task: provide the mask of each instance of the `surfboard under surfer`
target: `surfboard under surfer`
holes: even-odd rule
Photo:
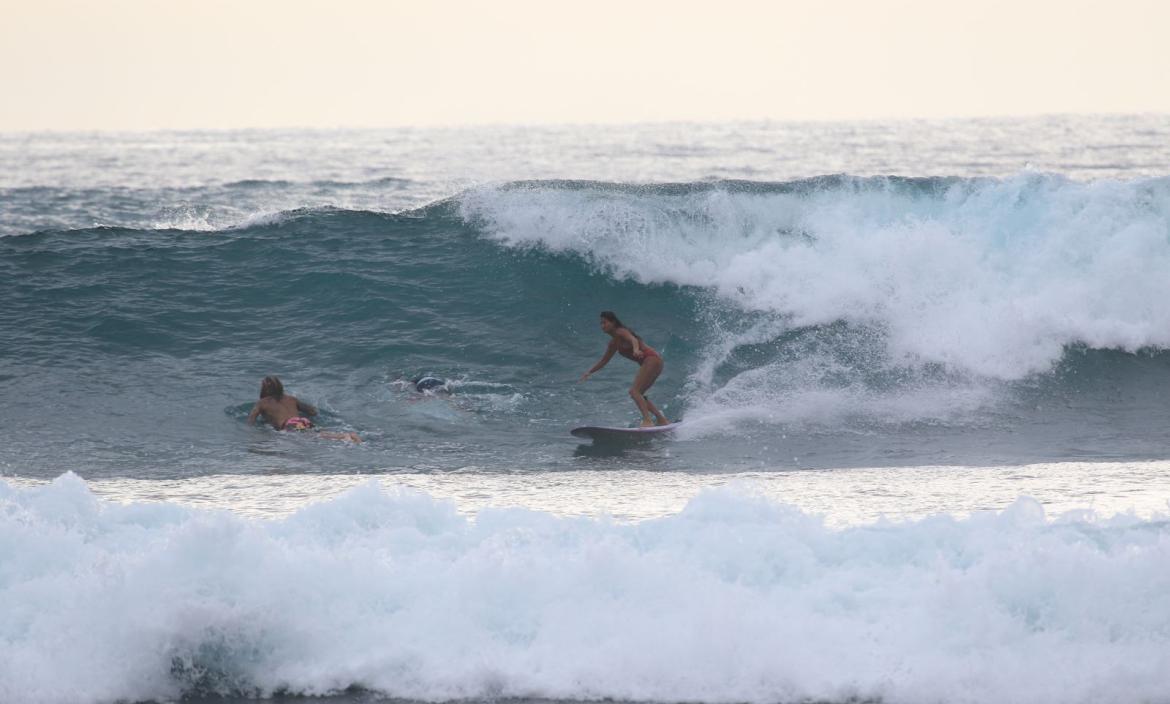
[[[600,327],[611,339],[602,358],[586,372],[582,375],[578,383],[583,382],[606,365],[616,353],[638,363],[639,367],[629,392],[643,418],[641,427],[670,425],[670,421],[660,411],[645,395],[662,372],[665,364],[660,354],[641,340],[635,332],[624,325],[613,311],[601,311],[600,316]]]
[[[258,417],[262,416],[274,429],[282,431],[298,431],[315,429],[311,418],[318,415],[318,410],[312,405],[284,392],[282,383],[277,376],[267,376],[261,382],[260,397],[251,410],[247,419],[248,425],[254,425]],[[343,432],[319,431],[321,437],[358,443],[362,441],[356,432]]]

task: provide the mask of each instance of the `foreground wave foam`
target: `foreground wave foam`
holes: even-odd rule
[[[727,702],[877,699],[893,702],[1110,702],[1155,700],[1170,690],[1170,524],[1121,516],[1103,521],[1085,513],[1050,521],[1032,500],[1022,499],[1001,513],[829,530],[817,517],[734,490],[706,491],[675,516],[633,524],[565,518],[524,510],[484,510],[473,520],[420,492],[384,492],[372,483],[276,522],[162,504],[115,504],[98,501],[79,478],[66,474],[50,485],[24,490],[0,482],[0,700],[30,702],[110,702],[213,693],[330,693],[355,685],[393,696],[431,700],[490,697]]]
[[[842,321],[870,329],[882,338],[891,365],[937,364],[964,373],[1010,381],[1052,368],[1070,343],[1131,351],[1170,344],[1170,179],[1078,183],[1057,176],[1025,174],[1009,179],[909,179],[833,177],[783,184],[725,183],[649,187],[571,183],[531,183],[476,189],[459,199],[461,216],[504,245],[578,254],[616,276],[646,283],[702,287],[744,310],[778,314],[790,328],[825,326]]]

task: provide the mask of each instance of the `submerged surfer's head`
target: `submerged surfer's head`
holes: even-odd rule
[[[277,399],[283,398],[283,385],[277,376],[267,376],[261,381],[260,394],[261,398],[271,397]]]
[[[446,391],[446,381],[435,376],[424,375],[413,380],[412,382],[416,391],[421,393]]]

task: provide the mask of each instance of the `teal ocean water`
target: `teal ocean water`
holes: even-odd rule
[[[739,124],[429,130],[0,135],[0,603],[0,700],[104,701],[296,694],[433,700],[491,698],[729,702],[826,701],[1147,701],[1170,693],[1169,633],[1170,361],[1170,118],[1141,116],[844,124]],[[652,398],[684,426],[667,440],[593,445],[568,435],[573,425],[635,423],[627,389],[636,367],[620,357],[584,385],[576,380],[605,350],[597,313],[612,308],[666,359]],[[266,374],[320,408],[322,428],[360,433],[359,446],[244,423]],[[443,393],[419,393],[410,382],[424,374],[445,380]]]

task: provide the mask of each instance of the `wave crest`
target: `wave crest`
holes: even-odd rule
[[[684,188],[591,186],[586,184],[544,183],[479,188],[459,198],[461,217],[507,248],[533,248],[581,256],[609,274],[649,284],[670,284],[708,289],[742,310],[780,314],[791,327],[826,326],[840,321],[879,331],[885,337],[891,364],[939,364],[976,375],[1011,380],[1051,369],[1069,344],[1128,350],[1170,346],[1170,222],[1170,180],[1079,183],[1055,176],[1025,174],[1007,180],[911,179],[835,177],[778,185],[692,184]]]

